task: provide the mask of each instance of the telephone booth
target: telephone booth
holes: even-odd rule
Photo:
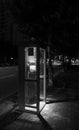
[[[28,44],[27,44],[23,46],[19,46],[19,108],[23,111],[35,113],[40,113],[41,111],[44,107],[46,103],[46,49],[43,45],[43,47],[39,45],[35,45],[33,44],[29,46]]]

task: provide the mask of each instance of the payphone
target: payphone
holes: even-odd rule
[[[21,110],[29,112],[38,113],[42,110],[46,103],[46,49],[43,47],[36,45],[29,46],[29,45],[27,46],[19,46],[19,106]]]

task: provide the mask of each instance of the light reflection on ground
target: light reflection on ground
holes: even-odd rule
[[[35,102],[34,104],[30,104],[30,106],[36,107],[36,108],[29,107],[25,106],[25,110],[34,111],[32,112],[37,112],[37,108],[36,104]],[[39,104],[39,111],[44,107],[45,103],[44,101],[40,101]],[[26,103],[26,105],[27,105],[27,104]]]
[[[79,122],[74,120],[77,120],[73,117],[75,117],[75,114],[77,119],[78,120],[78,116],[79,116],[78,112],[78,108],[79,108],[78,102],[74,102],[74,100],[71,104],[70,102],[56,103],[46,104],[46,105],[42,112],[41,113],[44,118],[44,120],[45,118],[47,122],[51,125],[52,125],[52,127],[57,129],[60,128],[64,130],[64,127],[66,127],[66,130],[68,126],[70,129],[67,130],[73,130],[72,129],[75,124],[77,124],[77,122]],[[78,114],[77,116],[76,113]]]

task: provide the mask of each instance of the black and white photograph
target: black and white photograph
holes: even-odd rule
[[[75,0],[71,1],[72,0],[0,0],[0,130],[79,130],[79,2]]]

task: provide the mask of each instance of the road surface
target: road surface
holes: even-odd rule
[[[0,99],[1,101],[4,97],[5,98],[13,93],[15,93],[17,91],[18,85],[18,67],[16,66],[12,66],[14,67],[0,67]]]

